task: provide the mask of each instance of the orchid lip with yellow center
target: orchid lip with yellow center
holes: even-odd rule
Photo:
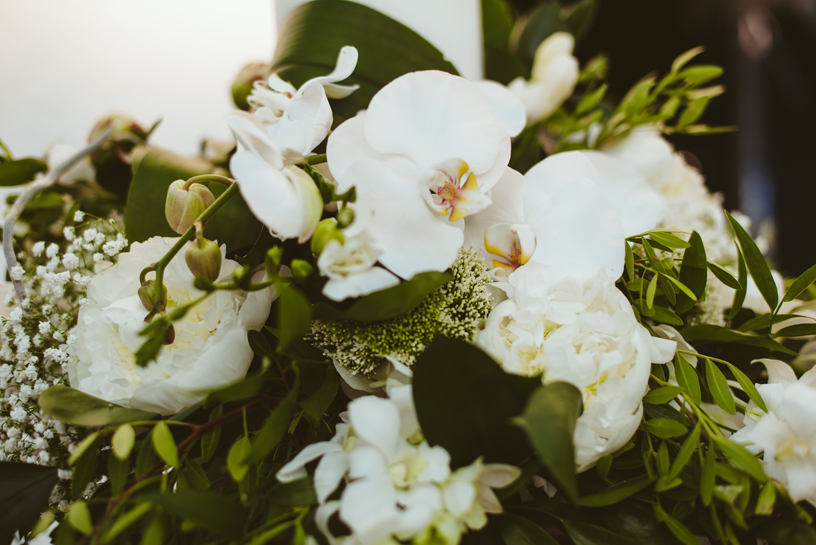
[[[429,188],[431,192],[429,204],[433,210],[442,215],[446,215],[451,222],[457,221],[469,215],[482,210],[491,204],[490,198],[479,189],[478,180],[465,161],[458,159],[453,159],[437,165],[430,176]]]
[[[498,258],[492,260],[493,266],[497,268],[501,268],[510,273],[527,263],[531,258],[536,246],[535,234],[523,225],[496,224],[485,231],[484,239],[485,249]]]

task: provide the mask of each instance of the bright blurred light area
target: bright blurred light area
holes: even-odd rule
[[[242,67],[252,61],[269,62],[275,42],[275,24],[271,0],[244,0],[233,2],[218,0],[112,0],[8,1],[2,2],[3,15],[0,19],[0,137],[16,157],[42,156],[49,146],[60,143],[82,148],[95,121],[112,110],[128,114],[147,128],[160,118],[164,119],[150,140],[152,144],[184,154],[197,154],[202,137],[231,138],[222,117],[234,109],[230,93],[231,83]]]

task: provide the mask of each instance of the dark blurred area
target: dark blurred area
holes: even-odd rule
[[[697,156],[710,189],[725,194],[725,208],[741,210],[753,219],[752,234],[766,236],[771,243],[769,256],[783,274],[794,277],[816,262],[816,0],[598,0],[595,22],[579,44],[576,53],[582,63],[601,51],[610,57],[609,83],[614,96],[621,97],[634,83],[654,69],[665,74],[675,56],[700,44],[706,47],[698,62],[721,65],[726,73],[718,82],[726,86],[726,93],[711,102],[702,121],[710,125],[738,126],[737,132],[705,136],[674,136],[669,138],[676,148]],[[514,0],[517,11],[523,14],[541,3],[535,0]]]

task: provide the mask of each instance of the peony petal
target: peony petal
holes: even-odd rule
[[[486,80],[475,83],[479,88],[487,97],[490,101],[499,122],[505,129],[508,133],[510,137],[515,137],[523,130],[526,124],[526,115],[524,104],[510,91],[503,85],[494,81]]]

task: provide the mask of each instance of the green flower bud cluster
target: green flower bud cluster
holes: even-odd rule
[[[492,307],[492,298],[486,286],[491,281],[484,261],[471,249],[463,249],[451,268],[453,279],[430,295],[422,304],[402,316],[384,321],[367,323],[337,320],[315,321],[309,340],[327,356],[333,358],[352,372],[372,376],[379,365],[385,361],[384,356],[392,357],[410,367],[436,334],[471,341],[477,329],[487,317]]]

